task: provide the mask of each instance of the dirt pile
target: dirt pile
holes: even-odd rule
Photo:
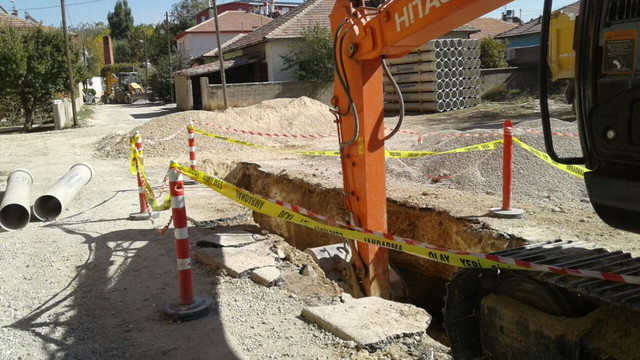
[[[134,129],[129,135],[107,135],[94,145],[97,156],[107,159],[129,157],[129,137],[138,130],[145,141],[145,157],[172,157],[186,153],[187,141],[186,124],[193,119],[195,128],[224,137],[228,137],[258,145],[280,147],[284,142],[289,146],[297,144],[306,144],[309,140],[268,136],[258,136],[244,135],[233,131],[232,129],[274,134],[302,135],[335,134],[336,130],[333,118],[327,106],[313,99],[303,97],[292,99],[279,99],[269,100],[259,104],[242,108],[230,108],[221,112],[199,111],[184,111],[156,118]],[[252,148],[215,139],[197,134],[196,145],[199,153],[216,153],[222,151],[255,153]]]

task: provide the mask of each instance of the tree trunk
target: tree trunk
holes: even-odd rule
[[[26,96],[21,96],[21,102],[25,117],[24,130],[26,132],[30,130],[32,126],[33,118],[33,108],[29,103],[28,98],[27,100]]]

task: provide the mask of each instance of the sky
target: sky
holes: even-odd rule
[[[61,26],[60,0],[13,0],[0,0],[0,4],[10,13],[15,5],[20,17],[24,19],[26,10],[33,18],[47,25],[56,27]],[[116,0],[65,0],[67,11],[67,22],[68,26],[74,26],[82,22],[87,23],[102,22],[107,23],[107,13],[113,10]],[[163,21],[165,12],[171,11],[171,5],[180,0],[128,0],[136,24],[144,23],[153,24]],[[542,6],[542,0],[514,0],[505,7],[514,11],[517,17],[522,11],[522,20],[527,21],[540,15]],[[554,0],[554,9],[574,2],[576,0]],[[505,6],[488,14],[488,17],[500,18]],[[232,1],[230,0],[221,0],[218,4]],[[296,0],[286,0],[295,2]]]

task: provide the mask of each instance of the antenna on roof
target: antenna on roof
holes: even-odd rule
[[[15,0],[11,0],[12,6],[12,15],[17,16],[18,16],[18,12],[15,6]]]

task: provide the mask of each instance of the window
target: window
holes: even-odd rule
[[[284,14],[288,12],[289,10],[289,8],[287,7],[283,7],[282,9],[282,13]]]
[[[206,20],[206,16],[204,15],[202,15],[200,21],[200,22],[204,22]]]

